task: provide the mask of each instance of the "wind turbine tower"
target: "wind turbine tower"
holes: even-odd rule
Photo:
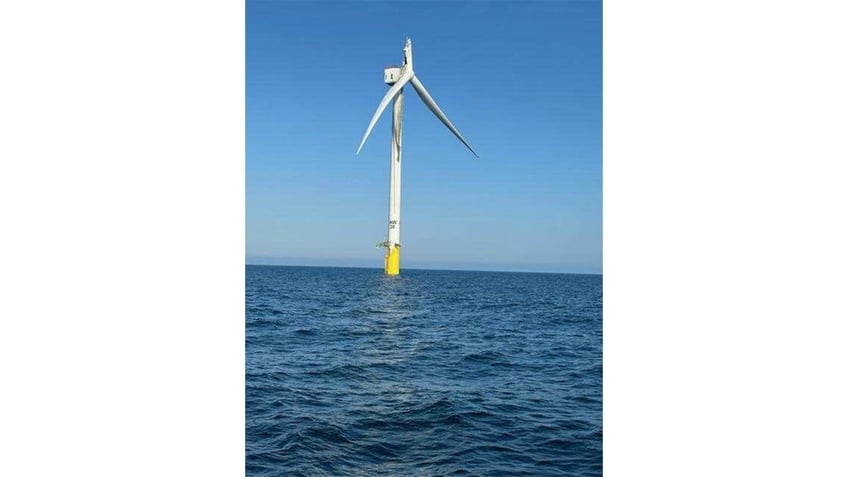
[[[400,267],[400,208],[401,186],[402,132],[403,88],[407,83],[411,84],[421,99],[428,107],[463,144],[477,157],[479,157],[438,106],[413,71],[412,50],[411,39],[406,39],[403,65],[384,68],[384,81],[391,87],[380,103],[366,131],[357,151],[358,155],[377,121],[391,100],[393,104],[390,170],[388,234],[386,241],[378,245],[387,247],[384,266],[386,275],[398,275]]]

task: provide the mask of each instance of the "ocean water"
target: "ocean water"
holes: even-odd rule
[[[387,277],[378,269],[246,266],[246,474],[250,476],[443,475],[559,475],[590,476],[602,474],[602,276],[592,275],[406,270],[396,277]]]

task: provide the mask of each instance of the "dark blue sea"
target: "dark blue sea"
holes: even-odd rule
[[[399,276],[387,277],[378,269],[246,266],[246,473],[250,476],[404,476],[469,475],[596,476],[602,474],[602,275],[403,270]]]

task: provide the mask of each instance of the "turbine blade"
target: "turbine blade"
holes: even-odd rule
[[[378,106],[374,115],[357,150],[356,155],[358,155],[377,121],[389,103],[399,92],[407,82],[414,77],[414,72],[410,69],[406,69],[396,83],[388,91]]]
[[[420,97],[428,107],[445,125],[475,156],[479,158],[477,154],[454,126],[435,102],[423,85],[416,76],[411,77],[411,83],[414,88]]]

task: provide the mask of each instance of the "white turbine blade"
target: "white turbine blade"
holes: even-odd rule
[[[448,128],[475,156],[479,158],[477,154],[469,144],[462,136],[459,132],[453,125],[426,90],[423,84],[419,81],[417,77],[413,76],[411,79],[411,84],[424,102],[429,108]]]
[[[414,77],[414,72],[410,69],[406,69],[396,83],[388,91],[378,106],[376,111],[368,127],[356,153],[358,155],[377,121],[389,103],[394,98],[407,82]]]

